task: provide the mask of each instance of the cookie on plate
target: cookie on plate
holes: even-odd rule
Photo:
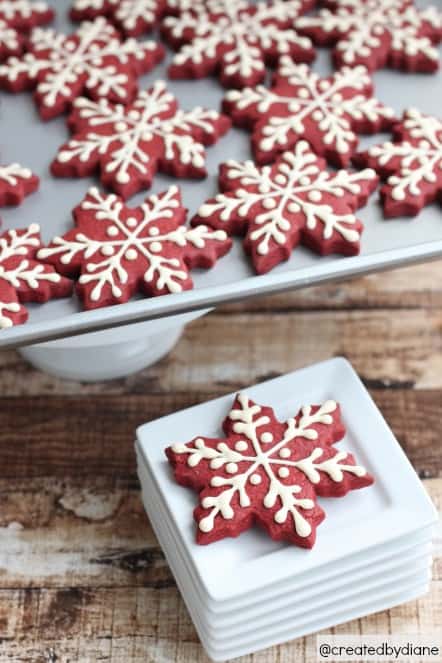
[[[13,163],[4,166],[0,166],[0,207],[11,205],[18,205],[22,202],[23,198],[37,190],[39,186],[39,178],[28,168],[24,167],[17,163]]]
[[[31,88],[35,89],[34,97],[41,117],[46,120],[56,117],[71,107],[73,101],[84,93],[93,99],[105,99],[115,102],[125,103],[133,99],[137,91],[137,77],[142,74],[151,70],[164,56],[164,48],[155,41],[140,42],[133,39],[122,40],[116,29],[103,18],[99,17],[92,22],[83,22],[75,32],[67,36],[50,29],[35,29],[31,35],[29,51],[21,57],[12,57],[0,66],[0,86],[13,92],[18,92]]]
[[[193,288],[190,270],[194,268],[209,268],[231,248],[231,241],[223,230],[213,230],[205,226],[190,228],[185,225],[186,211],[182,204],[179,188],[173,185],[165,192],[148,197],[141,206],[129,209],[117,195],[103,193],[92,187],[85,198],[74,211],[75,227],[60,237],[55,237],[47,248],[40,249],[38,258],[50,263],[61,273],[78,278],[77,291],[86,310],[125,302],[138,291],[150,297],[176,293]]]
[[[442,197],[442,121],[437,118],[423,114],[418,109],[409,109],[404,114],[402,121],[396,124],[393,131],[393,140],[379,145],[375,145],[354,157],[354,162],[359,165],[374,168],[386,182],[380,190],[380,195],[386,217],[415,216],[427,205]]]
[[[325,161],[313,152],[307,142],[299,141],[293,151],[284,152],[273,165],[259,167],[253,161],[238,162],[232,160],[220,165],[219,186],[222,192],[202,205],[191,221],[192,225],[205,224],[217,229],[223,229],[230,234],[245,234],[244,246],[258,274],[266,273],[281,262],[289,259],[293,250],[298,244],[302,244],[322,255],[337,253],[345,255],[355,255],[359,253],[363,225],[354,213],[356,209],[364,205],[372,191],[376,188],[378,181],[375,171],[371,169],[355,172],[344,170],[333,172],[327,170]]]
[[[70,140],[61,147],[51,166],[52,174],[61,177],[86,177],[99,170],[102,182],[126,199],[143,188],[149,188],[157,170],[179,177],[201,178],[206,176],[204,146],[214,144],[230,127],[230,120],[216,111],[196,107],[189,111],[179,109],[177,99],[168,91],[165,82],[157,81],[150,89],[140,92],[132,104],[126,106],[113,104],[105,100],[96,103],[82,97],[76,101],[68,122],[73,134]]]
[[[52,298],[70,296],[73,282],[57,273],[53,267],[38,260],[37,253],[41,245],[39,226],[32,223],[28,228],[16,230],[12,229],[5,232],[0,236],[0,330],[24,323],[28,317],[28,312],[22,304],[28,302],[45,302]]]
[[[253,3],[242,0],[196,0],[188,11],[178,11],[176,16],[168,16],[162,23],[162,35],[177,52],[173,59],[168,71],[170,78],[200,78],[217,73],[223,86],[239,88],[256,84],[265,78],[265,64],[274,65],[282,54],[289,55],[298,62],[312,62],[315,55],[310,39],[297,33],[294,28],[295,19],[315,3],[311,0],[275,0]]]
[[[272,162],[282,151],[292,147],[300,140],[308,140],[315,152],[337,167],[348,166],[358,143],[357,134],[370,134],[389,129],[394,121],[394,111],[380,103],[373,95],[373,83],[365,67],[360,66],[353,68],[345,67],[329,77],[323,78],[303,64],[297,64],[287,57],[283,57],[270,89],[263,86],[229,91],[224,97],[223,110],[231,116],[234,124],[252,130],[252,148],[255,159],[260,164]]]
[[[371,71],[388,66],[393,68],[411,72],[435,72],[439,66],[439,55],[436,46],[442,39],[442,12],[435,7],[418,9],[412,0],[324,0],[325,7],[316,16],[300,17],[295,26],[303,33],[309,35],[317,45],[335,45],[333,56],[336,65],[364,65]]]
[[[350,453],[338,450],[333,446],[346,434],[338,403],[330,399],[321,405],[310,405],[302,407],[297,415],[282,423],[277,419],[272,408],[255,404],[245,393],[239,393],[223,425],[224,438],[198,437],[186,444],[178,443],[166,448],[166,454],[172,466],[176,482],[199,491],[199,504],[193,513],[197,526],[197,543],[208,544],[227,537],[235,537],[255,524],[265,529],[273,540],[283,540],[305,548],[312,548],[316,538],[316,529],[326,516],[317,502],[317,497],[342,497],[350,491],[371,485],[375,481],[363,466],[358,465]]]

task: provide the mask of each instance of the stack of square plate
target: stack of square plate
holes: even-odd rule
[[[222,437],[221,424],[232,406],[233,394],[143,425],[137,431],[138,468],[144,505],[205,649],[213,660],[221,661],[242,655],[414,599],[427,591],[431,575],[431,537],[437,513],[408,460],[366,390],[349,364],[344,359],[334,359],[246,389],[246,393],[258,403],[272,406],[280,420],[293,416],[304,403],[322,403],[330,398],[340,403],[347,434],[338,446],[354,454],[375,478],[375,485],[348,494],[344,499],[318,498],[327,518],[318,528],[316,544],[312,550],[301,549],[286,543],[274,542],[258,526],[234,539],[228,539],[204,546],[196,545],[193,510],[197,503],[197,493],[175,483],[164,449],[175,442],[185,443],[198,436]]]

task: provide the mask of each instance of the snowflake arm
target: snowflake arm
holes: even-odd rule
[[[244,126],[252,130],[252,148],[257,163],[271,163],[281,151],[293,147],[299,139],[307,138],[316,152],[337,166],[347,166],[358,143],[357,133],[373,133],[390,128],[394,120],[394,111],[373,98],[373,85],[365,67],[344,68],[328,78],[321,78],[305,65],[297,65],[288,58],[282,57],[277,74],[273,77],[273,86],[269,91],[262,86],[229,91],[224,97],[223,108],[237,126]]]
[[[192,221],[192,225],[204,223],[232,234],[245,234],[244,248],[251,256],[254,267],[258,273],[265,273],[284,260],[288,260],[295,246],[301,242],[322,255],[336,252],[345,255],[358,254],[363,226],[354,213],[357,208],[365,204],[369,196],[376,187],[378,179],[374,171],[370,169],[354,173],[342,170],[333,174],[325,170],[325,161],[315,156],[305,141],[300,141],[292,152],[286,152],[271,166],[258,167],[251,161],[241,162],[231,161],[221,165],[219,178],[221,193],[203,204]]]
[[[82,23],[76,32],[68,36],[49,30],[38,29],[33,32],[30,51],[20,58],[13,57],[0,67],[0,84],[5,88],[15,92],[35,87],[35,98],[42,119],[50,119],[60,114],[70,107],[74,99],[83,93],[87,93],[93,100],[105,97],[113,101],[129,102],[136,94],[136,80],[139,75],[152,69],[164,56],[164,49],[155,42],[138,42],[133,39],[121,40],[117,31],[100,16],[95,21]]]
[[[28,169],[23,167],[16,163],[4,166],[0,166],[0,206],[13,205],[17,205],[21,203],[24,197],[32,193],[38,189],[39,183],[39,178]]]
[[[114,105],[106,101],[92,102],[86,99],[78,99],[68,122],[74,135],[59,151],[50,169],[55,176],[85,177],[100,169],[102,183],[126,198],[143,188],[149,187],[155,174],[158,170],[180,177],[200,178],[206,176],[205,159],[205,146],[212,144],[231,127],[229,119],[214,111],[197,107],[189,111],[178,110],[176,100],[162,81],[157,81],[149,90],[141,92],[130,106]]]
[[[276,418],[271,408],[258,406],[244,394],[239,394],[223,426],[226,437],[221,439],[199,437],[186,444],[176,444],[166,449],[166,454],[172,466],[177,483],[199,490],[199,505],[193,514],[198,525],[197,542],[204,544],[229,536],[236,536],[256,522],[267,530],[272,539],[286,540],[303,547],[313,547],[315,540],[317,527],[326,515],[316,502],[316,495],[341,497],[350,490],[370,485],[374,481],[364,468],[356,464],[352,455],[335,449],[333,445],[343,437],[345,430],[341,421],[338,403],[330,400],[319,406],[304,406],[297,416],[282,424]]]
[[[94,188],[90,189],[85,199],[74,211],[76,227],[61,237],[55,237],[49,246],[39,251],[39,258],[53,265],[62,273],[78,278],[77,291],[87,309],[126,302],[137,291],[153,296],[180,292],[193,286],[189,270],[195,267],[209,268],[230,249],[231,243],[224,231],[216,231],[203,226],[192,229],[184,226],[185,214],[178,188],[173,186],[159,195],[152,195],[139,207],[132,209],[126,207],[121,199],[114,195],[104,195]]]
[[[31,224],[27,229],[10,230],[0,236],[0,329],[5,329],[17,324],[21,324],[26,321],[28,314],[22,303],[29,302],[44,302],[53,297],[64,297],[72,293],[72,285],[69,280],[59,275],[53,268],[38,261],[36,255],[41,244],[38,224]]]
[[[265,63],[274,64],[281,55],[289,55],[297,61],[310,62],[315,58],[310,40],[296,33],[293,27],[295,19],[301,12],[311,8],[312,4],[309,0],[302,2],[298,0],[260,2],[255,5],[247,5],[241,0],[215,0],[207,3],[198,3],[187,10],[178,11],[176,16],[167,16],[162,23],[162,33],[165,38],[177,52],[169,68],[169,75],[173,78],[199,78],[218,72],[223,86],[239,88],[248,85],[254,85],[262,80],[265,74]]]
[[[99,16],[103,16],[115,24],[117,28],[123,32],[126,36],[136,37],[153,29],[155,24],[165,11],[167,5],[166,0],[74,0],[70,13],[70,18],[74,21],[81,21],[94,19]]]
[[[354,162],[360,165],[367,165],[375,169],[386,182],[380,192],[386,218],[404,215],[414,216],[426,205],[436,200],[442,190],[442,122],[436,118],[424,115],[417,110],[411,109],[404,113],[403,120],[394,127],[394,141],[372,146],[368,151],[356,155]]]

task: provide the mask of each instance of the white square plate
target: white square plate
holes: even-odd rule
[[[314,572],[339,560],[344,568],[349,557],[430,526],[436,521],[436,512],[419,479],[362,383],[346,360],[337,358],[249,388],[247,392],[256,402],[273,406],[280,420],[296,413],[302,404],[322,402],[332,397],[341,404],[347,434],[338,446],[355,454],[357,458],[376,478],[374,486],[350,494],[343,499],[319,499],[328,516],[319,528],[315,548],[309,551],[273,541],[256,527],[234,540],[225,540],[206,546],[196,545],[192,512],[197,502],[197,493],[175,483],[163,449],[175,442],[186,442],[198,435],[221,436],[221,425],[233,401],[234,394],[185,410],[141,426],[137,431],[138,449],[159,493],[185,553],[211,603],[228,602],[267,587],[274,588],[275,583]],[[263,580],[257,587],[257,578]]]
[[[366,596],[371,586],[377,586],[389,581],[392,575],[417,570],[417,565],[428,563],[431,555],[432,545],[429,539],[418,542],[411,536],[405,546],[400,546],[384,560],[374,562],[370,558],[363,567],[354,572],[348,569],[334,578],[323,577],[319,580],[315,575],[304,589],[299,589],[296,579],[285,583],[283,592],[275,590],[274,594],[263,597],[257,592],[253,601],[241,608],[220,614],[207,608],[206,601],[195,581],[192,569],[185,557],[175,534],[159,501],[158,496],[143,489],[143,501],[151,521],[155,526],[161,545],[170,559],[171,566],[175,575],[188,579],[192,600],[199,608],[201,623],[209,635],[215,637],[220,631],[228,633],[230,639],[249,630],[264,627],[270,620],[269,615],[277,615],[279,611],[289,612],[293,618],[299,610],[299,604],[308,605],[310,609],[326,604],[332,592],[332,602],[346,600],[356,592],[355,588],[363,586],[367,589]],[[139,471],[145,485],[143,471]],[[250,619],[255,620],[251,628]],[[352,560],[348,560],[350,566]]]

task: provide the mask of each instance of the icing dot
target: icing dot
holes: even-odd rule
[[[126,221],[126,223],[129,228],[133,228],[137,226],[137,219],[133,217],[128,217]]]
[[[114,237],[118,235],[118,228],[115,226],[109,226],[106,230],[106,234],[111,237]]]
[[[263,200],[262,204],[265,209],[271,209],[275,208],[277,204],[274,198],[267,198]]]
[[[101,247],[101,251],[102,255],[107,256],[112,256],[114,253],[114,249],[113,247],[108,245],[105,245]]]
[[[155,253],[157,253],[161,251],[162,247],[161,243],[155,241],[150,244],[150,250]]]
[[[308,195],[310,201],[311,200],[313,202],[317,202],[321,201],[322,197],[322,195],[320,191],[316,190],[311,190]]]
[[[132,248],[129,248],[125,253],[125,258],[130,261],[132,261],[136,260],[138,255],[136,250]]]
[[[265,432],[261,434],[260,439],[261,442],[267,444],[272,442],[273,441],[273,437],[272,433],[268,432]]]
[[[301,208],[299,204],[294,202],[292,202],[288,204],[288,211],[292,213],[296,213],[300,211]]]
[[[286,459],[290,457],[291,453],[289,449],[286,446],[279,451],[279,455],[282,459]]]
[[[150,226],[148,231],[150,236],[158,236],[160,232],[158,227],[154,226],[151,227]]]
[[[243,451],[247,450],[248,446],[246,442],[241,440],[235,443],[235,449],[240,452]]]
[[[235,474],[238,470],[238,466],[236,463],[230,462],[231,463],[227,463],[226,468],[225,467],[227,473],[231,474]]]
[[[256,485],[260,484],[262,480],[260,475],[256,473],[253,473],[249,478],[249,480],[252,485]]]
[[[280,467],[278,471],[278,476],[281,478],[287,478],[289,475],[289,470],[285,467]]]

